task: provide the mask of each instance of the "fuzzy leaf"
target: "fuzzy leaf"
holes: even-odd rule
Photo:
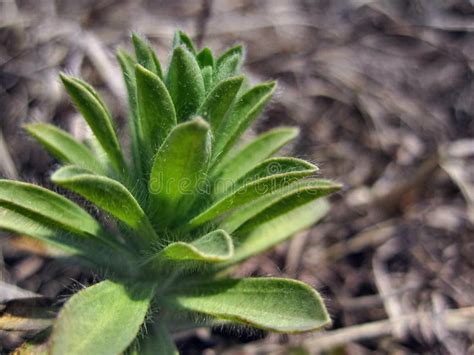
[[[177,30],[174,35],[173,40],[173,48],[180,47],[178,46],[183,46],[190,52],[194,55],[196,54],[196,51],[191,39],[190,38],[186,33],[180,30]]]
[[[164,325],[158,322],[151,326],[151,332],[146,335],[144,339],[140,341],[140,347],[133,352],[132,351],[132,355],[154,355],[158,354],[163,355],[179,355],[179,352],[169,332]]]
[[[238,246],[236,249],[234,257],[228,263],[228,265],[237,263],[251,256],[256,255],[265,251],[293,236],[294,234],[311,226],[327,214],[329,210],[329,205],[327,201],[323,199],[319,199],[305,204],[293,209],[286,213],[278,216],[258,226],[250,232],[242,236],[237,236]]]
[[[133,160],[133,164],[132,171],[135,175],[135,179],[139,176],[142,171],[142,162],[143,158],[141,152],[141,137],[140,133],[141,131],[139,119],[136,87],[135,69],[136,61],[126,52],[120,49],[117,51],[117,58],[121,67],[124,81],[127,89],[128,103],[129,106],[128,123],[131,139],[131,148]]]
[[[86,146],[76,140],[68,133],[50,124],[38,123],[34,124],[30,124],[25,126],[26,131],[35,138],[39,142],[53,155],[59,160],[64,163],[74,164],[98,173],[103,174],[104,170],[100,163]]]
[[[101,227],[96,220],[85,211],[77,205],[69,200],[49,190],[38,186],[16,181],[4,180],[0,180],[0,206],[24,215],[40,223],[46,223],[50,225],[55,225],[75,233],[86,235],[101,236]]]
[[[167,86],[175,107],[177,117],[179,122],[186,121],[196,112],[204,98],[205,92],[204,84],[200,68],[193,54],[183,47],[179,46],[174,49],[169,68],[167,79]]]
[[[145,354],[153,355],[157,353],[156,351],[163,355],[179,355],[179,352],[171,336],[166,328],[162,324],[158,324],[154,326],[156,328],[154,333],[155,343],[154,351],[155,352],[151,351]],[[146,346],[144,350],[147,350]]]
[[[137,62],[142,66],[156,75],[162,79],[163,77],[161,65],[153,50],[147,41],[136,34],[132,34],[132,41],[134,45]]]
[[[231,237],[223,230],[215,230],[189,243],[183,242],[175,242],[170,244],[161,251],[149,261],[157,265],[158,265],[169,260],[172,261],[197,261],[209,263],[221,262],[230,259],[233,254],[233,245]]]
[[[242,58],[238,53],[227,58],[222,62],[217,65],[214,72],[214,76],[213,81],[217,83],[228,78],[239,74],[241,68],[242,62]]]
[[[19,213],[0,207],[0,230],[7,231],[19,235],[25,235],[52,245],[54,247],[59,249],[56,254],[59,256],[64,255],[68,255],[72,256],[81,253],[76,247],[72,245],[71,246],[68,239],[64,244],[61,237],[61,232],[58,230],[35,221]],[[74,238],[70,237],[71,243]]]
[[[213,69],[211,66],[207,66],[203,68],[201,72],[202,74],[205,91],[207,92],[211,89],[213,82]]]
[[[247,173],[265,159],[269,157],[298,135],[299,131],[297,128],[291,128],[284,127],[271,130],[260,135],[255,139],[243,147],[234,154],[227,154],[211,174],[218,177],[224,181],[228,181],[232,184]]]
[[[197,118],[191,121],[177,125],[171,132],[155,156],[149,183],[150,201],[150,208],[155,222],[162,226],[167,226],[171,223],[178,220],[186,215],[194,201],[194,198],[207,171],[210,154],[210,140],[209,125],[201,118]]]
[[[105,112],[110,116],[111,116],[110,112],[107,106],[103,100],[91,85],[81,79],[73,77],[70,77],[71,79],[84,88],[97,100],[102,107]]]
[[[114,355],[123,352],[137,335],[147,313],[152,295],[152,290],[144,291],[138,291],[110,281],[104,281],[87,288],[74,295],[65,305],[60,312],[54,326],[50,342],[52,355],[76,355],[89,354]]]
[[[140,121],[140,124],[144,138],[143,145],[151,149],[151,154],[155,153],[171,130],[176,124],[176,115],[173,103],[166,87],[159,77],[150,71],[137,64],[136,69],[137,95]]]
[[[248,127],[261,112],[266,104],[270,99],[276,87],[276,83],[273,82],[256,85],[236,101],[232,111],[220,127],[219,131],[215,134],[215,149],[213,153],[215,159],[220,155],[225,153]]]
[[[203,68],[207,66],[214,67],[214,58],[211,50],[207,47],[201,50],[196,56],[196,58],[201,68]]]
[[[286,333],[296,333],[319,329],[329,324],[330,320],[320,295],[307,285],[299,281],[277,278],[246,278],[246,279],[206,281],[198,283],[188,283],[184,286],[171,289],[163,302],[168,302],[172,306],[210,315],[219,318],[260,328],[271,331]]]
[[[235,211],[223,221],[222,228],[231,233],[238,228],[240,233],[253,229],[257,226],[286,213],[300,206],[339,190],[342,187],[338,184],[328,180],[316,179],[307,179],[309,180],[298,181],[273,192],[253,201],[244,207]]]
[[[236,181],[232,186],[233,190],[261,178],[277,174],[283,174],[291,172],[310,170],[317,172],[319,169],[314,165],[300,159],[293,158],[276,157],[278,158],[270,158],[262,162]],[[225,181],[221,180],[221,185],[224,185]]]
[[[24,241],[23,237],[28,242],[30,238],[39,242],[34,244],[33,244],[38,250],[40,255],[46,255],[54,257],[66,257],[76,255],[81,253],[73,246],[69,245],[69,239],[63,244],[59,236],[62,234],[57,228],[51,228],[43,224],[38,223],[18,213],[0,207],[0,230],[20,237],[20,242]]]
[[[239,44],[232,47],[227,50],[217,59],[216,64],[217,67],[221,66],[224,63],[234,56],[240,56],[242,59],[242,62],[245,54],[245,51],[243,45]]]
[[[257,227],[286,214],[297,208],[310,202],[339,190],[341,186],[330,181],[324,180],[314,180],[315,185],[310,188],[303,189],[294,194],[285,196],[280,199],[264,210],[249,220],[239,228],[239,233],[245,233],[251,231]]]
[[[110,114],[103,104],[102,100],[98,96],[89,86],[86,86],[78,80],[65,75],[61,73],[61,78],[72,100],[87,122],[99,142],[107,154],[114,167],[118,172],[122,173],[126,170],[120,146],[112,121]]]
[[[68,166],[60,169],[52,175],[51,180],[58,185],[77,193],[120,220],[138,232],[143,239],[152,240],[155,235],[153,228],[141,207],[129,191],[120,183],[115,180],[102,176],[95,175],[84,169],[73,166]]]
[[[243,75],[242,76],[232,77],[217,84],[209,93],[198,111],[198,113],[210,123],[212,132],[216,132],[223,121],[226,114],[229,110],[239,90],[244,79]]]
[[[83,238],[82,236],[64,232],[56,227],[51,227],[36,221],[19,213],[0,207],[0,229],[19,235],[25,235],[32,238],[46,243],[53,247],[47,251],[52,251],[56,257],[67,257],[65,256],[80,257],[86,267],[101,267],[107,269],[111,268],[123,274],[130,273],[128,261],[132,261],[126,253],[116,249],[114,252],[116,257],[112,258],[104,258],[111,250],[110,246],[99,239]]]
[[[278,174],[268,176],[258,179],[232,191],[227,194],[189,222],[189,226],[192,228],[196,227],[221,215],[232,209],[236,208],[252,201],[259,197],[272,192],[306,176],[308,176],[316,172],[318,168],[308,163],[308,165],[299,170]]]

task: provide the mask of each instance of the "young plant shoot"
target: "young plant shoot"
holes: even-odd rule
[[[147,41],[133,34],[134,55],[120,49],[117,54],[128,93],[128,152],[120,141],[109,109],[96,91],[81,79],[62,74],[61,79],[72,101],[92,131],[94,144],[81,143],[64,131],[49,124],[37,123],[27,125],[26,130],[63,165],[50,176],[53,183],[78,195],[97,206],[99,212],[92,215],[79,205],[56,193],[39,186],[10,180],[0,180],[0,229],[27,236],[45,243],[62,257],[80,263],[101,276],[101,281],[74,294],[59,311],[51,328],[47,329],[46,353],[55,355],[96,354],[178,354],[171,333],[204,325],[240,324],[280,333],[297,333],[320,329],[331,322],[320,295],[311,287],[299,281],[273,277],[232,278],[231,273],[237,264],[286,240],[296,233],[311,226],[328,212],[328,204],[323,197],[341,188],[338,183],[313,177],[319,168],[301,159],[272,156],[298,135],[298,129],[285,127],[270,130],[245,143],[240,139],[269,102],[277,85],[273,81],[252,85],[241,71],[245,50],[240,44],[215,57],[209,48],[197,49],[185,33],[177,30],[167,69],[163,67]]]

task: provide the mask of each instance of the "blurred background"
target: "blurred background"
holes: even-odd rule
[[[173,33],[177,26],[190,34],[197,43],[219,51],[239,41],[247,44],[246,70],[255,81],[278,79],[279,91],[255,128],[256,133],[278,125],[299,125],[302,135],[287,152],[319,164],[322,176],[344,183],[344,190],[332,198],[332,211],[321,223],[271,252],[246,262],[240,272],[245,275],[289,276],[308,282],[324,294],[334,325],[324,332],[289,337],[241,329],[199,329],[196,333],[178,334],[182,354],[415,354],[474,354],[474,94],[474,2],[469,0],[267,0],[138,1],[128,0],[0,0],[0,176],[49,186],[48,177],[57,163],[22,131],[21,125],[30,121],[52,122],[80,137],[85,134],[82,121],[72,107],[58,79],[59,70],[81,76],[100,90],[119,122],[124,123],[126,111],[122,78],[113,55],[118,46],[130,48],[129,37],[132,30],[149,37],[164,64]],[[83,285],[93,283],[96,276],[51,260],[41,245],[3,234],[0,239],[0,306],[18,294],[40,294],[51,304],[65,298]],[[5,354],[33,332],[0,332],[0,348]]]

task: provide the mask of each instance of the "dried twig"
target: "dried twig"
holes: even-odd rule
[[[18,179],[18,173],[15,165],[7,147],[2,133],[0,130],[0,175],[4,175],[6,177],[10,179]]]
[[[440,321],[449,331],[456,332],[464,332],[473,333],[474,329],[474,307],[468,307],[464,308],[446,310],[436,314],[428,312],[416,312],[395,318],[372,322],[326,332],[311,336],[301,342],[301,346],[309,350],[311,354],[317,354],[324,350],[328,350],[337,346],[366,339],[371,339],[391,335],[396,327],[402,323],[433,324]],[[223,353],[227,355],[234,355],[238,354],[242,355],[259,354],[287,354],[288,350],[286,346],[274,344],[254,343],[238,348]]]

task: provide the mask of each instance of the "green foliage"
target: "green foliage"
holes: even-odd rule
[[[38,222],[46,225],[59,227],[86,237],[101,237],[102,226],[97,221],[79,206],[66,198],[51,191],[38,186],[20,182],[4,180],[0,180],[0,206],[13,211],[24,215]]]
[[[136,78],[138,110],[138,119],[140,120],[141,134],[144,148],[151,150],[147,155],[151,157],[152,153],[158,149],[170,131],[176,124],[176,115],[173,103],[166,87],[159,77],[152,72],[146,69],[140,65],[136,65],[136,70],[135,72]]]
[[[272,96],[272,95],[276,87],[276,82],[268,82],[270,83],[258,84],[243,94],[236,102],[228,116],[220,126],[215,135],[215,144],[213,154],[216,159],[226,153],[236,141],[252,123],[256,119]]]
[[[277,128],[262,134],[244,145],[239,144],[243,134],[263,110],[276,88],[276,82],[269,82],[249,87],[247,78],[241,72],[245,49],[238,44],[216,58],[208,47],[198,51],[186,33],[176,31],[169,67],[164,72],[155,52],[145,39],[133,35],[134,56],[121,49],[117,55],[127,88],[129,108],[129,142],[130,152],[123,151],[109,110],[94,89],[81,80],[62,74],[61,78],[73,102],[95,135],[93,141],[106,156],[100,161],[90,148],[59,129],[46,124],[30,124],[25,129],[63,164],[51,177],[53,183],[77,194],[97,207],[94,216],[75,203],[45,188],[21,182],[0,180],[0,229],[29,236],[48,244],[59,258],[73,258],[107,279],[75,294],[58,313],[47,347],[52,354],[116,354],[126,351],[134,354],[177,353],[169,331],[178,319],[210,319],[252,326],[270,331],[292,333],[320,329],[331,322],[319,294],[301,282],[275,278],[252,278],[232,279],[227,276],[235,264],[272,247],[315,223],[327,213],[329,206],[323,197],[341,188],[337,183],[312,177],[318,170],[316,166],[300,159],[271,156],[299,134],[296,128]],[[139,335],[139,328],[147,322],[148,334]]]
[[[262,171],[257,172],[249,178],[249,182],[244,184],[240,187],[236,183],[232,186],[231,191],[217,201],[211,206],[189,222],[190,226],[195,227],[211,220],[233,209],[251,202],[255,200],[261,196],[283,188],[292,182],[315,173],[318,169],[311,164],[305,162],[305,164],[300,166],[294,165],[295,170],[289,171],[272,170],[271,167]],[[259,174],[269,174],[260,178]]]
[[[201,71],[198,63],[194,55],[182,46],[174,48],[167,76],[167,85],[177,113],[178,122],[182,122],[189,119],[195,114],[201,103],[205,94],[205,89]]]
[[[139,286],[129,287],[109,281],[104,281],[76,293],[62,309],[54,325],[50,341],[51,345],[50,355],[59,355],[68,354],[72,355],[95,354],[108,354],[112,355],[121,353],[131,343],[138,333],[147,313],[153,293],[153,288],[139,288]]]
[[[107,154],[110,160],[111,165],[120,173],[124,173],[125,169],[125,165],[118,138],[115,131],[110,113],[101,99],[95,91],[89,86],[77,78],[73,78],[62,74],[61,79],[72,100],[87,122],[101,146]]]
[[[193,203],[199,187],[200,182],[205,176],[207,169],[211,146],[208,122],[199,117],[190,121],[177,125],[170,133],[157,152],[155,156],[149,182],[150,205],[153,220],[163,227],[167,227],[186,216]]]
[[[47,124],[37,123],[35,124],[30,124],[25,126],[25,129],[53,155],[61,162],[65,164],[73,164],[98,173],[102,174],[106,173],[104,169],[96,158],[91,150],[83,144],[79,142],[66,132],[54,126]]]
[[[155,74],[162,79],[163,77],[160,61],[157,58],[155,53],[149,44],[143,39],[134,33],[132,36],[132,41],[135,49],[135,53],[138,64]]]
[[[299,131],[295,128],[277,128],[262,134],[239,150],[226,155],[226,158],[222,159],[219,165],[211,171],[211,175],[217,175],[221,181],[225,181],[231,184],[248,172],[262,161],[270,156],[298,135]]]
[[[277,332],[295,333],[317,329],[327,325],[329,318],[319,295],[310,287],[298,281],[278,278],[247,278],[238,280],[230,279],[211,281],[190,282],[185,285],[170,288],[163,298],[165,304],[169,303],[169,307],[183,307],[198,312],[217,317],[221,319],[252,325],[264,329]],[[245,299],[245,305],[242,307],[242,299]]]
[[[229,260],[233,255],[234,249],[231,237],[223,230],[215,230],[189,243],[181,242],[175,242],[168,245],[154,256],[152,257],[151,262],[159,267],[168,261],[183,261],[187,260],[198,261],[206,263],[212,263]]]
[[[73,166],[66,166],[56,171],[50,178],[56,184],[72,191],[82,196],[127,225],[138,233],[139,238],[151,240],[156,237],[150,222],[139,204],[126,187],[116,180],[104,176],[96,175],[84,169]]]
[[[315,223],[328,212],[329,206],[325,200],[314,200],[299,207],[295,208],[284,214],[278,215],[264,223],[260,223],[251,231],[244,233],[235,233],[235,240],[239,243],[239,247],[235,253],[231,263],[239,262],[264,251],[284,241],[296,233],[309,227]]]
[[[215,60],[214,59],[211,49],[206,47],[201,50],[196,56],[198,62],[201,68],[203,68],[207,66],[214,67]]]
[[[210,123],[212,132],[216,132],[224,120],[227,112],[230,108],[238,93],[244,79],[244,76],[236,76],[219,82],[209,93],[202,104],[198,111],[198,113]]]

